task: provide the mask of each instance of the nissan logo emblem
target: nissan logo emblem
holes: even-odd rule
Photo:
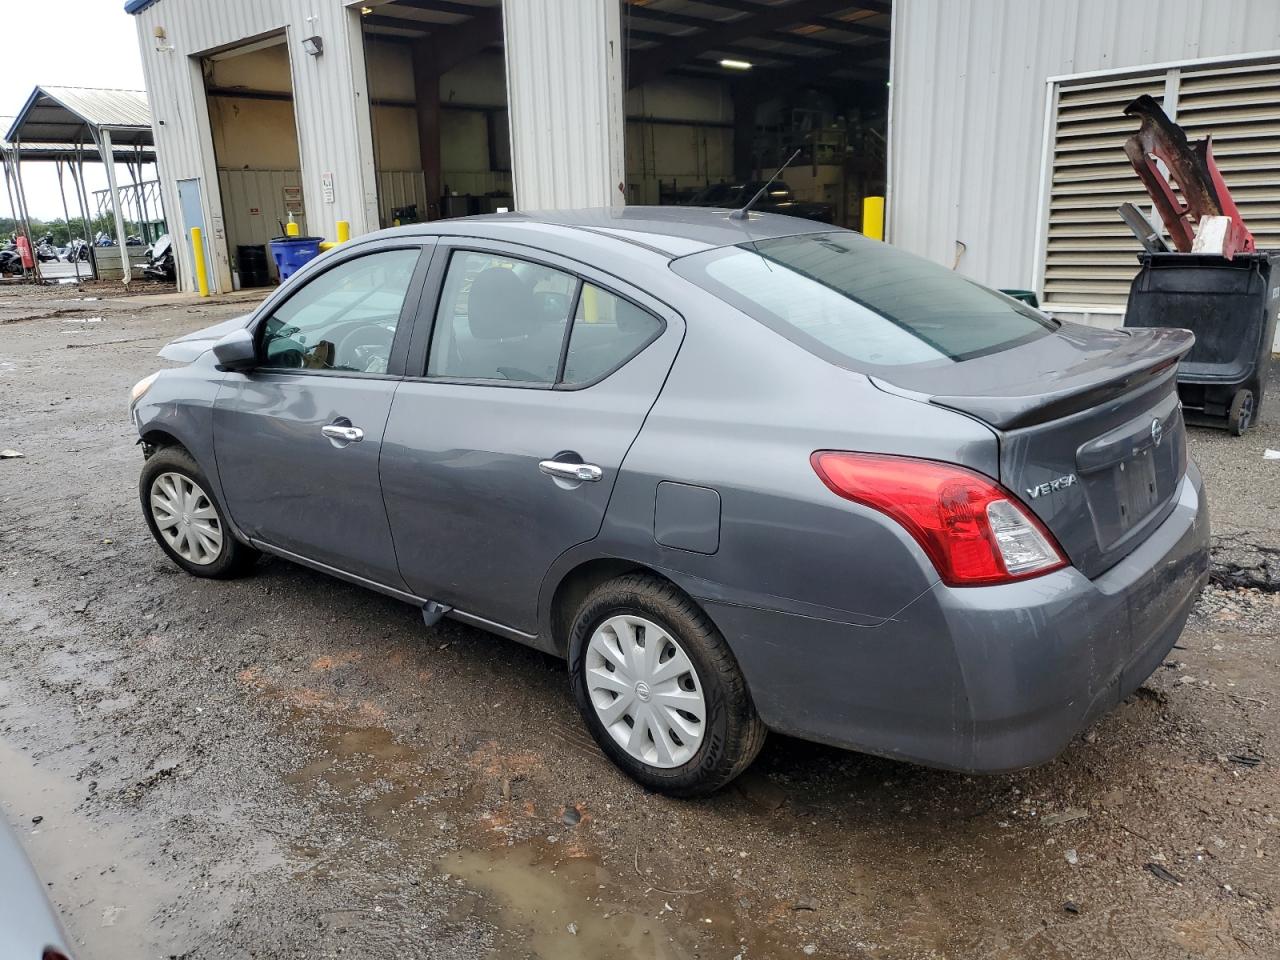
[[[1161,442],[1163,434],[1163,428],[1159,419],[1154,419],[1151,424],[1150,429],[1150,434],[1154,444],[1158,447]]]

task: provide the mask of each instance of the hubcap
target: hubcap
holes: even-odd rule
[[[218,514],[207,494],[189,476],[168,471],[156,477],[151,486],[150,502],[152,515],[157,528],[167,544],[184,559],[197,565],[206,565],[215,561],[222,550],[224,534]]]
[[[678,642],[664,629],[650,620],[621,614],[604,621],[591,636],[586,650],[584,674],[589,697],[601,722],[612,737],[632,757],[656,768],[675,768],[689,761],[696,753],[704,737],[707,712],[703,692],[693,664]]]

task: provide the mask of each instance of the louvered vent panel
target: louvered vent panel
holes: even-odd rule
[[[1125,305],[1130,282],[1138,270],[1136,256],[1142,248],[1115,210],[1127,200],[1146,210],[1150,200],[1123,152],[1123,143],[1139,124],[1121,113],[1126,103],[1145,93],[1162,101],[1166,75],[1151,76],[1060,88],[1053,156],[1044,283],[1045,305]]]
[[[1177,120],[1193,141],[1212,133],[1213,156],[1248,228],[1253,232],[1259,249],[1280,249],[1280,64],[1271,64],[1258,68],[1186,72],[1180,78]]]

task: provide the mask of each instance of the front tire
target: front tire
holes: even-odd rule
[[[570,636],[571,680],[576,702],[594,739],[609,758],[644,787],[674,796],[697,796],[712,793],[742,774],[759,753],[767,732],[751,701],[744,678],[724,638],[696,604],[668,582],[646,574],[631,574],[606,582],[588,594],[575,617]]]
[[[224,579],[240,575],[253,565],[259,555],[257,551],[237,540],[226,522],[224,512],[211,493],[211,485],[190,454],[180,447],[168,446],[160,449],[150,456],[144,464],[139,483],[139,494],[144,515],[152,536],[170,559],[181,568],[194,576]]]

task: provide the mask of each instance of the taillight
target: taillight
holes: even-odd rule
[[[1010,493],[988,477],[956,465],[898,456],[817,450],[810,461],[821,480],[837,495],[887,514],[907,529],[932,561],[945,583],[952,586],[973,586],[1006,583],[1037,576],[1067,565],[1065,558],[1050,533]]]

